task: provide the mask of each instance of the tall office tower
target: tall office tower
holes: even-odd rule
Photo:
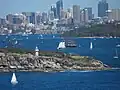
[[[10,25],[11,24],[13,23],[13,15],[12,14],[8,14],[6,17],[6,19]]]
[[[84,10],[81,10],[80,13],[80,20],[83,24],[84,20]]]
[[[92,16],[92,9],[93,8],[89,7],[84,8],[87,9],[88,13],[88,20],[92,20],[93,19]]]
[[[106,0],[101,0],[100,2],[99,0],[98,7],[98,17],[102,17],[106,16],[106,10],[107,12],[109,5],[108,7],[108,2],[107,4]]]
[[[73,5],[73,20],[74,24],[80,24],[80,6],[78,5]]]
[[[88,9],[84,9],[84,22],[88,22],[89,20],[89,16]]]
[[[30,23],[35,24],[35,15],[36,17],[35,12],[22,12],[22,14],[26,16],[27,23]]]
[[[6,23],[6,19],[0,18],[0,25],[5,25]]]
[[[63,10],[61,10],[60,18],[63,19],[67,18],[67,12]]]
[[[41,22],[42,16],[40,12],[36,12],[35,23],[36,24],[38,25],[39,24],[42,22],[42,20]]]
[[[25,22],[23,21],[27,18],[22,14],[8,14],[6,17],[7,20],[9,24],[20,24]]]
[[[54,12],[53,11],[49,11],[48,14],[49,20],[54,20]]]
[[[111,20],[120,21],[120,9],[111,9],[113,10],[109,10],[107,11],[108,19]]]
[[[52,10],[54,14],[54,18],[57,18],[57,14],[56,10],[57,12],[55,5],[52,5],[51,8],[51,12]]]
[[[42,15],[42,23],[46,23],[48,21],[48,17],[46,12],[43,12]]]
[[[57,18],[61,19],[60,18],[61,12],[63,9],[63,2],[64,1],[60,0],[56,2],[56,6],[57,14]]]
[[[67,11],[67,15],[68,19],[69,17],[73,17],[73,12],[72,8],[68,8]]]

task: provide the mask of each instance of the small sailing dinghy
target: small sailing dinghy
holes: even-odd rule
[[[113,57],[116,59],[120,58],[118,56],[117,48],[116,50],[116,55]]]
[[[16,77],[15,73],[13,73],[11,81],[11,84],[16,85],[18,82],[16,78]]]
[[[93,48],[93,43],[91,41],[90,46],[90,50],[94,49]]]

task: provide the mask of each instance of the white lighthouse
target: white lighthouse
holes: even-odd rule
[[[39,50],[37,46],[36,45],[35,52],[35,56],[39,56]]]

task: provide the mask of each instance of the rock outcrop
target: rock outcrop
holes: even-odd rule
[[[49,72],[56,71],[73,70],[102,70],[109,69],[108,67],[104,67],[104,65],[101,61],[95,60],[95,59],[84,56],[75,56],[78,58],[76,59],[74,55],[74,57],[70,56],[65,56],[61,58],[62,57],[48,56],[35,56],[29,53],[30,54],[26,54],[10,53],[2,53],[1,51],[0,56],[0,71],[2,72],[19,71],[34,71]]]

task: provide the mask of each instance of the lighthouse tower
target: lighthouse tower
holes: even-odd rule
[[[39,50],[37,46],[36,45],[35,52],[35,56],[39,56]]]

